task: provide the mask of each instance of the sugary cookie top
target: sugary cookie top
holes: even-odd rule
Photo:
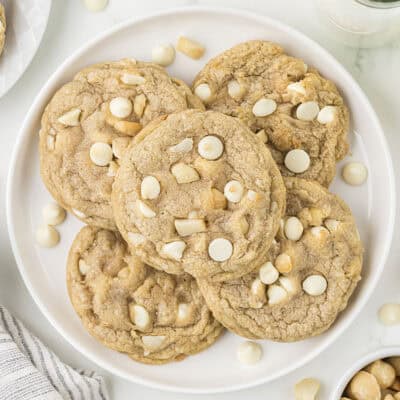
[[[213,59],[203,68],[194,81],[193,90],[203,101],[207,108],[240,118],[269,148],[283,175],[316,180],[327,187],[335,175],[335,162],[344,157],[348,149],[347,136],[349,122],[348,111],[338,91],[332,82],[320,76],[316,70],[307,66],[302,60],[286,55],[280,46],[267,41],[250,41],[238,45],[224,52]]]
[[[172,273],[188,272],[196,277],[205,276],[217,280],[221,280],[240,276],[253,269],[265,256],[279,225],[285,204],[285,188],[278,169],[266,147],[261,146],[257,138],[238,120],[219,113],[188,110],[149,124],[136,138],[127,151],[117,175],[113,189],[112,201],[117,225],[121,233],[141,258],[154,267]]]
[[[133,137],[151,120],[161,115],[186,109],[195,105],[202,107],[184,84],[169,77],[165,70],[156,65],[128,60],[90,66],[78,73],[74,79],[58,90],[46,108],[42,118],[40,136],[41,173],[44,181],[51,193],[62,206],[73,212],[86,223],[111,229],[115,229],[110,203],[111,187],[123,153]]]
[[[187,274],[176,276],[155,270],[145,265],[130,253],[124,241],[118,233],[102,229],[87,226],[80,231],[75,240],[70,251],[67,269],[68,289],[72,303],[87,330],[104,344],[118,351],[125,352],[138,361],[149,363],[161,363],[181,359],[186,355],[195,353],[207,347],[218,337],[222,330],[221,325],[213,319],[201,295],[195,280]]]
[[[343,201],[315,182],[307,181],[296,178],[286,178],[287,196],[287,210],[280,229],[265,261],[254,271],[239,279],[218,283],[211,283],[204,279],[198,280],[201,291],[214,314],[226,327],[241,335],[251,338],[262,338],[285,342],[299,340],[319,334],[329,328],[336,318],[338,313],[345,308],[348,300],[360,278],[362,262],[362,247],[354,221],[350,211]]]

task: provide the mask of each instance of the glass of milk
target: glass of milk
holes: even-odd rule
[[[352,46],[365,48],[370,47],[382,46],[397,38],[400,39],[400,0],[315,0],[321,21],[335,36],[338,40],[345,44]]]

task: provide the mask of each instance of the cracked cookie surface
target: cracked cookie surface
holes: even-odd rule
[[[287,190],[287,210],[282,226],[269,252],[268,263],[262,264],[260,268],[239,279],[214,284],[204,279],[198,279],[199,286],[210,308],[218,320],[235,333],[245,337],[287,342],[300,340],[323,333],[335,320],[339,312],[344,309],[360,278],[362,263],[362,247],[354,220],[349,209],[343,201],[317,183],[296,178],[285,178]],[[298,222],[299,230],[293,230],[288,221],[294,216]],[[293,240],[287,239],[288,234]]]
[[[159,364],[182,359],[186,356],[202,351],[211,345],[223,331],[223,327],[213,318],[193,278],[186,274],[175,276],[164,273],[147,266],[131,253],[122,238],[117,232],[86,226],[79,233],[72,244],[67,265],[67,284],[70,298],[73,306],[89,333],[106,346],[118,351],[126,353],[135,360],[146,363]]]
[[[116,230],[110,203],[111,187],[122,155],[131,140],[142,127],[158,116],[193,107],[203,107],[201,103],[184,83],[169,76],[162,67],[129,59],[119,61],[94,65],[80,71],[73,80],[59,89],[48,104],[42,117],[40,135],[40,150],[41,174],[46,186],[58,203],[88,224]]]
[[[279,45],[265,41],[250,41],[238,45],[224,52],[208,62],[193,82],[193,88],[204,101],[206,108],[239,118],[268,146],[283,175],[315,180],[327,187],[334,177],[336,162],[344,157],[348,150],[347,133],[349,125],[349,112],[333,82],[322,77],[315,68],[309,68],[302,60],[286,55]],[[302,148],[309,156],[309,165],[306,170],[296,171],[289,169],[285,163],[285,158],[289,151]]]
[[[267,148],[260,145],[258,139],[238,120],[219,113],[188,110],[151,123],[138,135],[125,154],[113,186],[112,201],[116,223],[122,235],[135,250],[139,257],[156,268],[178,274],[185,271],[197,277],[206,276],[213,280],[221,280],[241,276],[253,269],[265,256],[278,228],[285,204],[285,188],[280,173]]]

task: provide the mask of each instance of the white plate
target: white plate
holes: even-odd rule
[[[29,65],[39,46],[47,24],[51,6],[51,0],[2,0],[6,13],[6,22],[7,26],[5,46],[3,52],[0,57],[0,98],[14,85]]]
[[[22,275],[32,295],[42,311],[61,334],[74,346],[86,356],[108,370],[127,379],[154,387],[175,391],[205,393],[237,390],[272,380],[297,368],[316,356],[339,336],[361,309],[375,286],[384,266],[393,233],[395,202],[393,170],[384,136],[376,116],[367,99],[356,83],[337,61],[318,45],[297,31],[270,19],[241,11],[204,8],[188,8],[166,12],[123,24],[102,35],[82,48],[62,64],[37,97],[23,125],[14,154],[8,184],[7,214],[12,245]],[[266,39],[281,43],[289,53],[303,58],[308,64],[316,66],[326,76],[336,82],[344,94],[352,112],[352,159],[363,161],[369,168],[369,181],[361,187],[346,186],[338,177],[333,187],[350,205],[355,215],[365,247],[364,277],[350,305],[328,332],[316,338],[292,344],[281,344],[263,341],[264,357],[256,367],[243,367],[236,359],[236,347],[244,339],[228,333],[207,351],[178,363],[160,366],[144,365],[134,362],[125,356],[107,349],[89,336],[82,327],[69,302],[65,282],[65,263],[69,247],[81,224],[71,215],[60,228],[62,240],[60,245],[53,249],[43,249],[36,246],[34,240],[35,228],[41,223],[41,209],[50,199],[40,179],[37,146],[37,135],[41,113],[46,103],[57,88],[69,79],[81,68],[91,63],[127,57],[149,60],[152,46],[162,42],[175,42],[178,35],[184,33],[198,40],[208,48],[202,61],[193,61],[179,54],[170,72],[189,82],[208,59],[231,46],[248,39]]]

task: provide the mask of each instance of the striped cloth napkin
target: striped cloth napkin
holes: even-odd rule
[[[4,307],[0,305],[0,400],[60,400],[64,399],[79,400],[107,400],[108,396],[103,378],[94,372],[78,371],[66,365],[39,340],[26,329],[23,324],[10,314]]]

